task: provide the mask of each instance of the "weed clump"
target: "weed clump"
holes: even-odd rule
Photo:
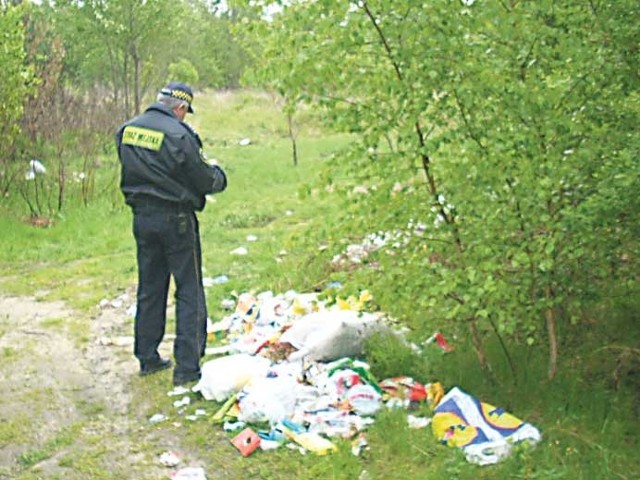
[[[388,332],[374,333],[366,342],[364,352],[371,369],[372,374],[378,379],[392,378],[398,376],[408,376],[423,382],[429,380],[430,372],[424,358],[412,349],[402,337]]]

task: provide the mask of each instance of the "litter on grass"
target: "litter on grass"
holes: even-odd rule
[[[32,159],[29,163],[29,168],[25,175],[25,180],[34,180],[38,175],[42,175],[46,173],[46,168],[42,162],[36,159]]]
[[[202,467],[186,467],[178,470],[170,474],[169,477],[172,480],[207,480],[205,472]]]
[[[212,277],[206,277],[202,279],[203,281],[203,286],[206,287],[212,287],[212,286],[226,283],[230,280],[229,279],[227,275],[218,275],[220,276]]]
[[[208,338],[223,343],[207,349],[207,353],[223,354],[204,363],[200,381],[192,388],[207,400],[213,400],[223,405],[209,418],[234,436],[230,442],[246,457],[258,450],[270,450],[283,446],[320,455],[330,454],[337,449],[333,439],[341,438],[350,440],[354,455],[367,450],[366,431],[382,408],[404,408],[408,411],[425,404],[434,417],[407,415],[409,428],[423,428],[431,424],[435,436],[442,444],[463,449],[468,461],[482,465],[498,462],[508,454],[511,444],[524,441],[534,444],[542,437],[537,429],[498,408],[481,402],[455,387],[446,393],[439,382],[422,383],[408,376],[401,376],[379,380],[373,376],[367,363],[356,359],[362,356],[365,341],[371,334],[382,331],[405,338],[390,327],[383,314],[365,312],[372,295],[367,292],[345,299],[335,299],[331,303],[321,300],[318,295],[289,292],[281,295],[265,292],[258,295],[244,293],[238,296],[234,311],[216,323],[208,323]],[[441,332],[437,332],[422,343],[423,348],[439,348],[446,353],[454,350]]]
[[[495,464],[508,455],[513,444],[525,441],[533,445],[540,441],[541,435],[538,429],[501,409],[487,403],[482,402],[458,388],[454,387],[444,396],[435,409],[432,424],[433,432],[440,442],[449,446],[462,448],[469,462],[481,465]]]
[[[251,455],[260,445],[260,437],[250,428],[246,428],[243,430],[231,440],[232,443],[240,452],[244,457]]]
[[[149,418],[149,423],[154,424],[159,423],[163,421],[167,420],[168,417],[163,414],[159,413],[158,413],[156,414],[155,414]]]
[[[173,467],[177,466],[180,462],[180,457],[178,453],[173,451],[167,451],[160,454],[159,460],[161,464],[167,467]]]

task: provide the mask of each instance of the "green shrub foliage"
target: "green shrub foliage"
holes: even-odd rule
[[[26,61],[25,36],[25,28],[23,24],[23,6],[5,5],[0,2],[0,32],[2,32],[2,48],[0,48],[0,67],[3,73],[3,78],[0,86],[0,195],[5,195],[16,174],[11,164],[16,154],[16,144],[15,139],[20,131],[20,124],[24,111],[24,100],[31,90],[31,83],[33,74]]]
[[[323,108],[332,125],[357,135],[359,142],[352,152],[336,160],[350,169],[348,178],[327,178],[346,194],[358,185],[366,187],[362,195],[345,194],[345,218],[362,232],[420,227],[421,236],[412,235],[394,257],[379,256],[386,288],[392,281],[394,302],[411,301],[415,307],[414,326],[467,332],[482,364],[490,368],[483,345],[487,334],[499,336],[506,353],[511,345],[549,343],[549,377],[555,376],[561,333],[569,337],[586,299],[597,297],[602,283],[613,277],[631,284],[636,276],[627,263],[638,255],[637,191],[640,183],[638,117],[640,110],[638,66],[639,6],[633,1],[606,2],[416,1],[303,2],[287,8],[270,22],[246,19],[243,34],[252,39],[257,66],[250,77],[290,98],[302,99]]]

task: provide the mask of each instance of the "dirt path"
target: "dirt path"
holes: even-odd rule
[[[82,317],[61,302],[42,302],[26,297],[0,297],[0,388],[3,393],[0,402],[0,478],[62,478],[67,479],[106,478],[167,479],[167,469],[158,463],[154,453],[157,449],[176,446],[161,431],[150,429],[145,417],[140,418],[140,399],[132,396],[132,382],[137,381],[137,363],[132,355],[131,320],[125,309],[131,304],[130,296],[126,295],[114,301],[104,302],[98,315],[93,318]],[[171,347],[163,344],[163,353]]]

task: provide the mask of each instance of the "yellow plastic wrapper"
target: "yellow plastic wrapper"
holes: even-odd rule
[[[444,396],[444,389],[440,382],[426,384],[425,388],[427,395],[427,401],[429,405],[432,409],[436,408]]]

